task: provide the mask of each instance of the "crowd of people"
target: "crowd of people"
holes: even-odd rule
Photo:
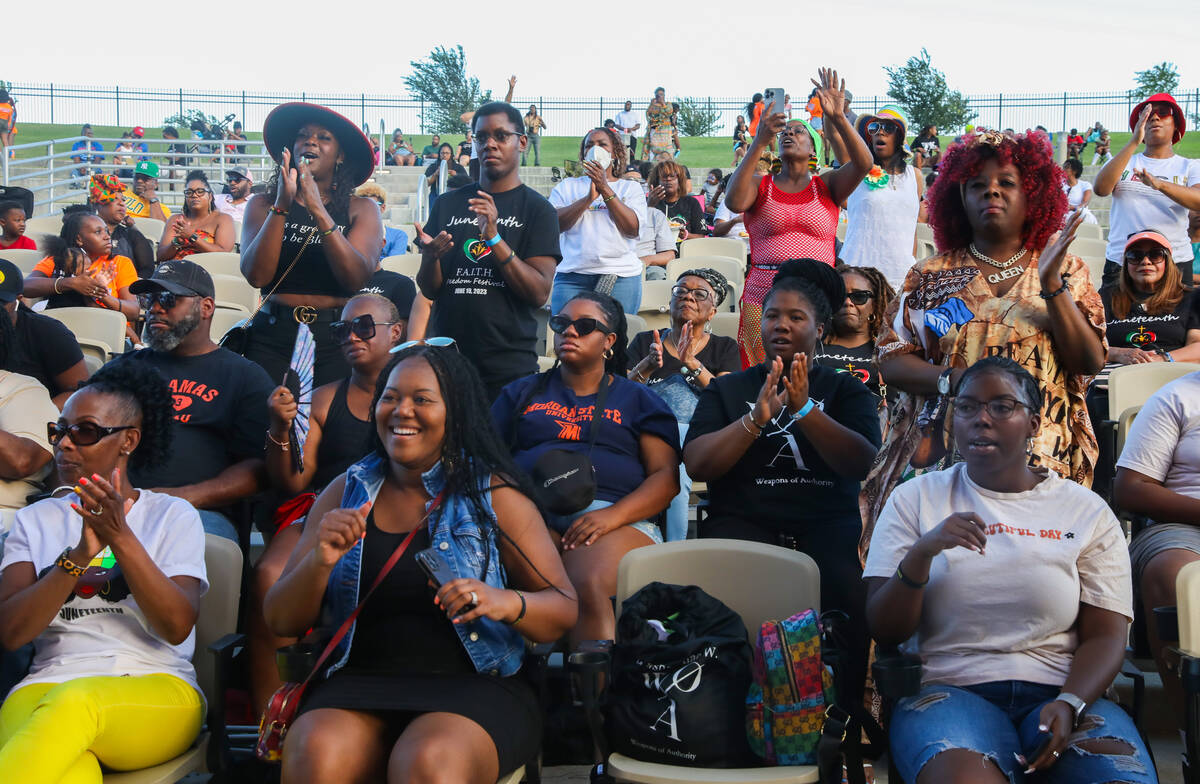
[[[253,524],[266,540],[246,601],[252,711],[261,712],[281,683],[275,650],[344,626],[283,745],[283,781],[491,781],[529,761],[541,740],[540,705],[520,673],[525,640],[566,645],[614,637],[617,564],[631,550],[694,536],[759,542],[809,553],[820,568],[822,607],[845,612],[853,700],[861,700],[872,640],[922,655],[922,692],[898,703],[890,730],[894,759],[908,782],[1009,780],[1038,769],[1054,782],[1157,781],[1138,728],[1104,694],[1120,666],[1133,615],[1174,601],[1174,575],[1200,554],[1196,529],[1198,372],[1162,388],[1139,414],[1115,469],[1111,502],[1149,520],[1130,547],[1108,500],[1092,490],[1105,462],[1094,424],[1108,369],[1121,364],[1200,361],[1200,305],[1190,284],[1200,165],[1173,153],[1187,122],[1171,96],[1157,95],[1133,108],[1130,140],[1085,188],[1079,164],[1056,165],[1046,135],[976,129],[942,150],[932,127],[912,141],[904,106],[854,116],[837,71],[820,69],[803,120],[786,104],[753,102],[734,136],[735,172],[710,171],[694,197],[690,172],[675,160],[679,133],[661,87],[644,118],[641,165],[634,164],[641,118],[631,109],[579,139],[580,175],[559,180],[547,198],[521,181],[521,167],[546,126],[535,108],[490,101],[470,114],[470,183],[439,195],[413,239],[422,257],[414,280],[380,268],[380,259],[410,242],[382,220],[387,192],[370,182],[377,151],[361,129],[329,108],[284,103],[266,117],[262,140],[278,166],[260,194],[242,166],[225,171],[227,193],[217,194],[202,170],[187,172],[182,213],[171,215],[157,198],[157,165],[134,159],[132,178],[88,173],[88,204],[74,208],[30,275],[0,255],[0,502],[6,536],[0,565],[0,692],[0,780],[98,781],[102,769],[135,769],[167,760],[194,740],[204,711],[191,660],[207,533],[246,544]],[[630,334],[645,279],[664,276],[682,241],[742,225],[749,250],[744,286],[701,261],[670,280],[669,326]],[[49,314],[61,306],[117,310],[126,321],[129,349],[90,375],[75,337]],[[240,329],[215,334],[216,294],[204,254],[240,247],[240,271],[263,303]],[[1113,196],[1106,281],[1098,290],[1072,247],[1091,193]],[[398,130],[385,153],[397,166],[456,158],[437,137],[419,156]],[[3,247],[21,247],[25,208],[0,203]],[[538,311],[548,304],[553,366],[538,372]],[[138,213],[167,221],[156,250],[131,221]],[[913,240],[924,215],[939,252],[916,261]],[[708,330],[737,297],[737,340]],[[707,515],[693,525],[689,506],[693,482],[707,482]],[[1151,620],[1151,641],[1172,698],[1182,703]],[[448,578],[434,586],[417,552],[440,559]]]

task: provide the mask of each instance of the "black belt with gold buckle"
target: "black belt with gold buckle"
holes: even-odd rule
[[[289,318],[298,323],[310,325],[319,322],[331,322],[340,319],[342,307],[334,307],[320,308],[309,305],[291,306],[275,302],[269,302],[262,308],[275,318]]]

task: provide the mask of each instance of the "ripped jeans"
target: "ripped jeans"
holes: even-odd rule
[[[1014,758],[1017,753],[1029,756],[1037,745],[1039,716],[1042,707],[1057,697],[1061,687],[1018,681],[1000,681],[961,687],[936,684],[925,685],[917,695],[898,701],[889,730],[891,754],[904,781],[915,784],[922,768],[938,753],[955,748],[976,751],[994,762],[1012,784],[1051,782],[1055,784],[1099,784],[1103,782],[1132,782],[1136,784],[1155,784],[1159,782],[1150,757],[1131,718],[1118,705],[1103,699],[1088,705],[1078,727],[1058,761],[1051,768],[1026,776],[1025,767]],[[1128,754],[1103,754],[1080,749],[1076,743],[1090,738],[1116,740],[1130,748]]]

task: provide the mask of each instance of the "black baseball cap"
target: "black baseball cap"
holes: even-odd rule
[[[150,278],[137,280],[129,286],[130,293],[137,294],[163,290],[183,296],[215,297],[214,285],[210,274],[200,265],[188,260],[171,260],[159,264]]]
[[[16,300],[23,292],[23,276],[19,268],[12,262],[6,259],[0,258],[0,303],[7,304]]]

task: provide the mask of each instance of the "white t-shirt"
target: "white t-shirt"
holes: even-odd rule
[[[106,548],[91,561],[72,594],[45,630],[34,640],[35,653],[31,669],[21,684],[65,682],[80,677],[172,674],[197,687],[191,660],[195,642],[194,628],[182,644],[173,647],[153,631],[133,596],[110,550]],[[200,579],[203,593],[208,587],[204,558],[205,536],[197,511],[185,500],[143,489],[127,516],[127,523],[158,568],[168,577],[185,576]],[[18,512],[13,530],[7,539],[0,571],[15,563],[31,562],[37,575],[52,567],[63,550],[79,543],[82,520],[68,505],[79,500],[75,494],[43,500]]]
[[[668,250],[675,250],[675,237],[665,214],[658,209],[648,210],[646,221],[640,223],[637,253],[639,257],[644,257]]]
[[[1093,187],[1090,182],[1082,180],[1078,180],[1074,186],[1068,186],[1065,182],[1063,187],[1068,197],[1068,205],[1069,209],[1074,210],[1080,208],[1085,194],[1092,191]],[[1084,223],[1096,224],[1099,222],[1087,207],[1083,207]]]
[[[1162,483],[1165,488],[1188,497],[1200,499],[1200,370],[1169,382],[1149,398],[1132,423],[1117,466],[1134,470]]]
[[[215,197],[218,211],[229,215],[236,221],[243,222],[244,211],[249,199],[239,203],[235,203],[231,194],[219,194]]]
[[[641,120],[640,114],[631,110],[629,111],[623,111],[617,114],[614,121],[618,129],[631,129],[640,124]]]
[[[556,271],[589,274],[611,274],[623,277],[642,276],[644,267],[637,253],[637,238],[624,237],[611,218],[602,198],[598,197],[587,209],[573,226],[560,234],[560,249],[563,257]],[[567,207],[587,195],[592,181],[587,177],[564,178],[552,190],[549,200],[556,209]],[[647,204],[645,195],[639,183],[627,180],[617,180],[609,183],[616,196],[638,216],[639,225],[647,220]]]
[[[1125,538],[1116,518],[1101,498],[1080,485],[1051,472],[1036,487],[1024,493],[997,493],[977,486],[967,475],[965,462],[948,469],[924,474],[899,485],[889,497],[872,537],[863,577],[890,577],[916,541],[955,512],[973,511],[989,526],[985,555],[959,547],[944,551],[933,559],[917,632],[903,647],[921,655],[924,663],[923,682],[968,685],[1009,679],[1052,685],[1064,684],[1078,641],[1075,627],[1081,602],[1133,618],[1131,569]]]
[[[1183,187],[1200,186],[1200,161],[1176,155],[1166,159],[1147,158],[1143,153],[1135,153],[1114,188],[1110,216],[1109,242],[1106,255],[1109,260],[1120,261],[1123,257],[1124,244],[1130,234],[1149,229],[1160,231],[1171,243],[1173,260],[1177,263],[1192,260],[1194,255],[1187,232],[1188,210],[1168,197],[1133,179],[1133,169],[1143,169],[1158,178]]]
[[[0,430],[15,436],[33,441],[49,455],[54,452],[47,438],[47,424],[58,420],[60,415],[46,388],[36,379],[7,371],[0,370]],[[17,480],[0,480],[0,535],[9,530],[14,522],[16,511],[26,506],[26,497],[39,490],[37,483],[50,473],[52,464],[48,463],[32,475]]]

